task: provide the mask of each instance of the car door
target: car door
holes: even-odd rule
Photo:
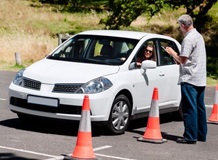
[[[171,59],[171,62],[167,63],[163,63],[164,53],[161,48],[161,43],[160,39],[149,39],[151,40],[146,40],[143,44],[141,48],[143,48],[144,45],[148,43],[152,43],[154,46],[155,62],[157,63],[157,67],[154,69],[147,69],[147,70],[143,72],[144,71],[140,68],[136,68],[132,70],[131,71],[132,76],[134,76],[134,100],[134,104],[133,109],[134,113],[139,113],[144,112],[149,110],[152,98],[153,91],[155,87],[158,88],[159,96],[159,104],[160,108],[166,108],[173,105],[176,105],[179,93],[177,94],[178,90],[177,86],[178,78],[179,70],[178,72],[178,67],[175,63],[173,59]],[[140,48],[138,52],[138,53],[136,53],[136,58],[132,61],[136,61],[137,57],[137,54],[141,54],[140,53]]]
[[[178,47],[174,41],[167,39],[156,39],[157,59],[157,67],[156,69],[158,73],[160,80],[159,78],[159,83],[161,83],[161,86],[159,92],[159,104],[160,108],[167,108],[172,106],[176,106],[179,102],[178,101],[180,98],[180,86],[178,85],[179,73],[179,65],[177,65],[172,57],[166,52],[164,48],[168,46],[173,48],[178,54],[179,52],[179,51]]]

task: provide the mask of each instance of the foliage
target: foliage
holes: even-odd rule
[[[179,0],[175,1],[171,0],[166,0],[167,4],[169,4],[170,7],[174,9],[179,9],[177,8],[184,7],[186,9],[186,13],[193,17],[198,19],[204,16],[211,8],[217,1],[218,0]]]
[[[109,0],[109,5],[108,3],[109,9],[109,13],[107,18],[103,19],[101,19],[100,23],[104,23],[106,25],[105,28],[110,29],[118,29],[122,26],[126,27],[130,26],[131,22],[133,21],[139,16],[144,13],[146,13],[151,17],[160,11],[161,8],[163,8],[163,0],[155,0],[157,1],[151,0]]]
[[[202,18],[206,19],[208,18],[204,18],[207,13],[211,8],[218,0],[161,0],[103,0],[105,1],[99,0],[39,0],[40,2],[45,3],[64,5],[63,10],[67,10],[73,12],[77,11],[81,11],[93,9],[97,11],[107,10],[108,14],[106,18],[102,18],[100,21],[101,24],[104,24],[106,29],[118,29],[121,27],[127,27],[138,17],[144,13],[151,18],[156,14],[160,12],[163,8],[167,7],[174,10],[183,7],[186,9],[186,14],[190,15],[194,18],[196,26],[204,25],[205,21],[202,21]]]
[[[217,1],[218,0],[180,0],[176,1],[172,0],[109,0],[109,13],[107,18],[101,20],[100,22],[105,24],[107,29],[118,29],[122,26],[126,27],[130,25],[132,21],[133,21],[139,16],[143,13],[147,13],[148,14],[150,18],[161,11],[164,7],[168,6],[169,8],[176,9],[183,7],[186,9],[186,13],[191,15],[193,17],[197,24],[202,23],[201,18],[203,18],[209,10]]]
[[[92,10],[96,10],[94,11],[100,12],[107,8],[106,4],[108,3],[108,0],[37,0],[40,2],[44,4],[45,3],[49,4],[60,5],[62,9],[60,10],[74,13],[72,12],[86,12]]]
[[[213,75],[217,75],[215,76],[218,77],[218,58],[216,57],[208,57],[207,60],[207,68],[208,74],[209,76]]]
[[[202,32],[205,28],[206,23],[210,21],[211,21],[211,17],[205,14],[209,13],[208,12],[217,1],[218,0],[179,0],[175,1],[171,0],[166,0],[168,5],[172,8],[175,9],[179,9],[177,8],[184,7],[186,10],[186,14],[189,14],[194,19],[196,27],[198,30],[198,31]],[[198,27],[199,26],[201,27]]]
[[[69,3],[72,3],[74,1],[72,0],[38,0],[43,3],[57,4],[65,5]],[[75,0],[78,1],[80,0]]]

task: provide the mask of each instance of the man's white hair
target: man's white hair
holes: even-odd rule
[[[180,16],[177,21],[179,22],[177,23],[183,24],[188,27],[189,27],[193,25],[193,21],[191,16],[187,14],[183,14],[185,15]]]

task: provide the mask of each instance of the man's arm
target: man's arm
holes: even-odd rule
[[[169,55],[173,57],[177,64],[182,64],[186,63],[187,59],[187,57],[180,56],[170,47],[166,47],[165,50]]]

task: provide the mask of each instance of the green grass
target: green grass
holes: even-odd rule
[[[214,86],[218,84],[218,78],[216,77],[207,77],[207,86]]]

